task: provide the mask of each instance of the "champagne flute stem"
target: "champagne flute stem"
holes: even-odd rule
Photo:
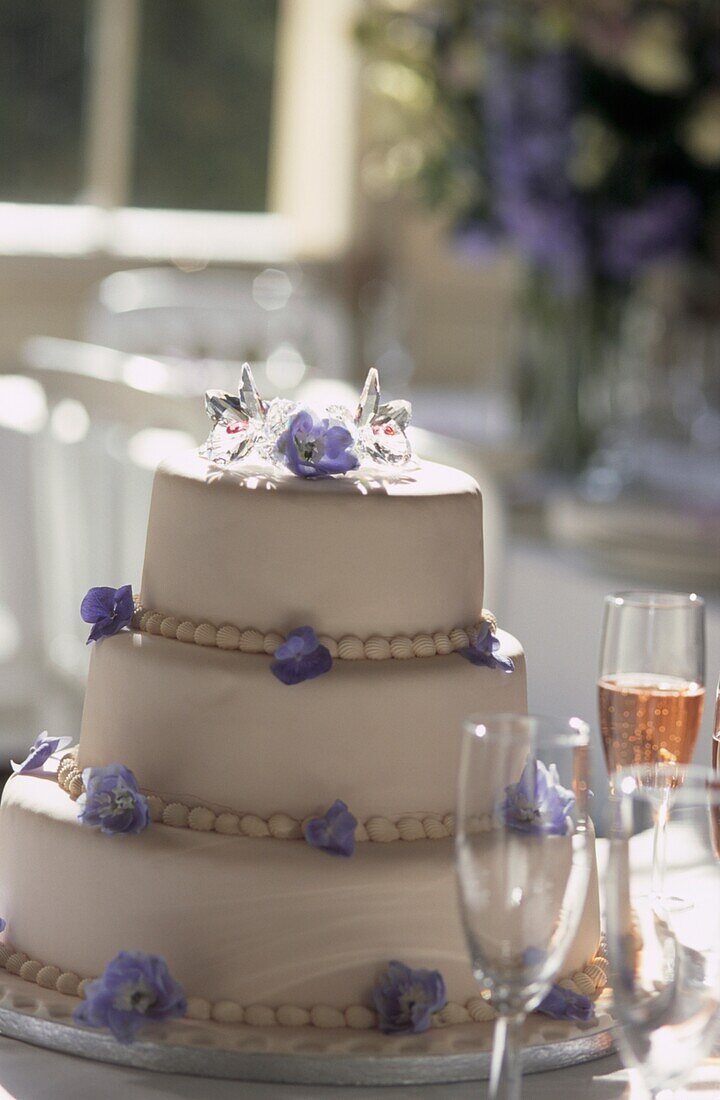
[[[522,1062],[522,1048],[521,1035],[524,1015],[500,1015],[495,1023],[489,1088],[489,1100],[521,1100]]]
[[[655,814],[655,826],[653,838],[652,866],[651,871],[651,900],[655,903],[660,902],[663,896],[663,882],[662,867],[664,867],[667,824],[671,792],[669,788],[663,791],[663,799]]]

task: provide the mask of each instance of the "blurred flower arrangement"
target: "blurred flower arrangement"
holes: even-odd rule
[[[371,147],[365,182],[386,194],[410,183],[427,203],[446,211],[458,246],[472,255],[483,253],[496,242],[508,241],[523,259],[526,276],[521,304],[525,345],[519,356],[519,383],[527,408],[544,411],[546,458],[554,465],[577,470],[593,448],[601,417],[596,406],[597,380],[615,356],[629,297],[657,266],[682,263],[684,292],[689,292],[689,273],[698,274],[720,300],[715,280],[720,270],[720,4],[689,0],[406,0],[372,0],[356,31],[367,58],[367,81],[376,98],[369,122]]]

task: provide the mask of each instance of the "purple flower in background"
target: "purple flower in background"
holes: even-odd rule
[[[332,658],[328,649],[320,643],[311,627],[305,626],[292,631],[275,652],[271,668],[272,673],[285,685],[295,685],[309,679],[315,678],[329,671],[332,666]]]
[[[30,749],[25,759],[19,764],[11,760],[12,771],[18,774],[26,774],[41,770],[48,759],[58,750],[66,748],[72,741],[72,737],[48,737],[47,731],[43,731],[38,737]]]
[[[174,1018],[184,1016],[187,1010],[187,1003],[183,988],[171,975],[164,959],[158,956],[139,952],[121,951],[107,966],[102,976],[86,985],[83,1003],[74,1011],[73,1018],[78,1024],[93,1028],[109,1028],[118,1042],[125,1044],[131,1043],[140,1027],[149,1022],[164,1022]]]
[[[330,853],[347,857],[352,856],[355,846],[355,832],[357,820],[348,809],[346,803],[338,799],[332,805],[324,816],[313,818],[306,822],[303,830],[306,841],[310,846],[324,850]]]
[[[588,1022],[594,1016],[594,1010],[592,1002],[588,997],[554,984],[549,992],[537,1007],[537,1011],[555,1019],[570,1020],[580,1022]]]
[[[101,832],[109,835],[141,833],[149,824],[150,818],[147,800],[140,792],[134,773],[122,765],[115,764],[105,767],[84,769],[82,776],[86,792],[77,800],[81,808],[79,819],[82,824],[100,828]]]
[[[573,131],[577,82],[576,63],[568,50],[549,50],[521,62],[499,49],[491,52],[489,77],[484,86],[483,101],[490,177],[495,194],[495,215],[501,228],[508,234],[525,258],[554,275],[560,287],[569,289],[585,281],[589,263],[589,238],[586,214],[568,176],[568,167],[574,152]]]
[[[700,224],[701,212],[699,200],[687,186],[671,185],[653,191],[642,204],[634,208],[621,208],[605,212],[600,219],[600,265],[606,273],[615,278],[625,279],[633,276],[653,262],[678,256],[689,250]]]
[[[338,424],[333,424],[326,418],[316,421],[310,411],[304,409],[294,414],[286,430],[280,435],[276,445],[277,456],[297,476],[308,478],[344,473],[357,467],[359,463],[357,456],[352,452],[353,436],[346,428]]]
[[[88,644],[115,634],[130,625],[134,611],[134,604],[131,585],[126,585],[116,589],[105,587],[95,587],[90,589],[81,603],[81,617],[85,622],[94,624],[87,640]]]
[[[500,669],[509,673],[514,671],[514,663],[512,659],[499,653],[501,642],[492,631],[490,623],[484,621],[478,631],[476,640],[469,646],[459,651],[460,655],[476,666],[483,666],[495,669]]]
[[[547,768],[541,760],[530,759],[526,764],[519,782],[506,787],[504,800],[501,805],[501,811],[505,822],[510,828],[533,835],[566,835],[572,830],[572,823],[568,815],[576,800],[573,792],[561,786],[555,764]]]
[[[373,1001],[378,1014],[378,1025],[383,1033],[423,1032],[431,1026],[432,1014],[443,1007],[447,1000],[445,985],[441,973],[436,970],[419,969],[413,970],[401,962],[391,961],[386,972],[378,979],[373,991]]]

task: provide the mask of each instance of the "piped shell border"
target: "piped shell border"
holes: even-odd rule
[[[420,633],[413,636],[397,635],[391,638],[376,635],[364,640],[350,634],[337,639],[324,635],[318,635],[320,643],[327,648],[333,659],[352,661],[363,660],[402,660],[448,655],[466,648],[475,641],[479,629],[486,621],[495,633],[497,629],[497,620],[490,611],[483,609],[481,621],[473,626],[452,628],[451,630]],[[286,638],[279,632],[264,633],[254,628],[240,628],[228,623],[217,626],[208,622],[196,623],[190,620],[183,620],[137,605],[132,621],[133,628],[140,632],[207,647],[250,654],[264,654],[272,656]]]
[[[156,793],[144,791],[152,821],[175,828],[187,828],[200,832],[216,832],[223,835],[286,840],[303,840],[303,824],[313,815],[302,821],[280,811],[266,818],[254,814],[228,810],[218,811],[201,804],[189,806],[182,802],[166,800]],[[383,843],[447,838],[455,835],[455,817],[449,813],[444,815],[422,814],[404,814],[394,820],[381,816],[374,816],[357,824],[355,841]],[[76,747],[60,759],[57,775],[58,784],[75,802],[85,791],[81,771],[77,764]],[[478,819],[477,826],[480,831],[490,827],[490,817],[485,821]]]
[[[352,1005],[344,1009],[319,1004],[308,1009],[285,1004],[276,1008],[261,1004],[241,1005],[231,1000],[210,1001],[199,996],[188,996],[187,1018],[194,1020],[212,1020],[219,1023],[238,1024],[261,1027],[271,1026],[294,1027],[312,1026],[323,1029],[348,1028],[358,1030],[368,1030],[377,1028],[377,1014],[365,1005]],[[24,980],[69,996],[83,998],[86,985],[92,980],[33,959],[7,942],[0,942],[0,967]],[[478,994],[463,1004],[451,1000],[431,1018],[434,1028],[474,1022],[490,1022],[496,1018],[497,1012],[484,997]],[[586,967],[560,983],[563,987],[593,998],[601,993],[607,982],[607,964],[604,941],[601,941],[598,953]]]

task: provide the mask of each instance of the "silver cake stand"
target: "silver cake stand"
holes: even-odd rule
[[[492,1024],[466,1024],[434,1030],[420,1035],[390,1037],[371,1032],[309,1028],[260,1028],[183,1020],[150,1028],[131,1046],[121,1046],[109,1034],[76,1026],[71,1017],[78,1000],[31,984],[4,971],[0,980],[0,1034],[54,1050],[94,1060],[150,1070],[239,1080],[310,1085],[388,1085],[437,1083],[487,1079],[489,1071]],[[608,1011],[608,998],[605,994],[597,1004],[597,1020],[583,1027],[533,1016],[525,1025],[524,1071],[530,1073],[576,1065],[613,1052],[615,1023]]]

